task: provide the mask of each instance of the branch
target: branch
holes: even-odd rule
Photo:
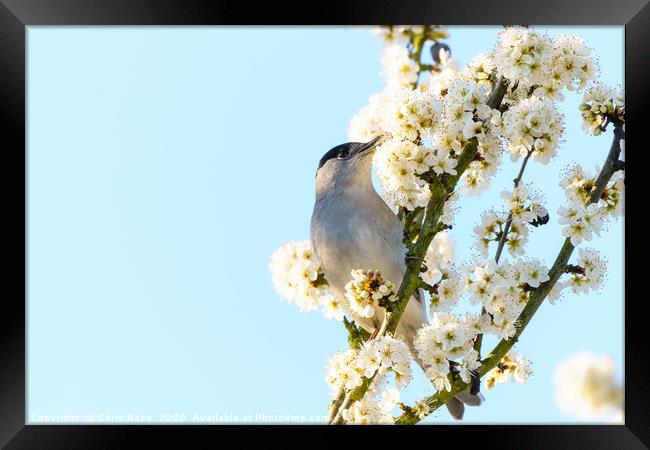
[[[351,349],[357,349],[361,348],[362,344],[369,339],[370,335],[367,331],[362,328],[356,326],[355,321],[348,321],[346,317],[344,317],[343,322],[345,327],[349,334],[348,338],[348,342]]]
[[[507,241],[507,237],[512,221],[512,215],[513,214],[509,213],[501,236],[498,244],[497,251],[495,257],[495,262],[498,263],[504,247]],[[530,158],[532,154],[533,150],[531,149],[524,158],[517,177],[513,180],[515,189],[517,188],[523,176],[527,163]]]
[[[516,321],[516,333],[511,339],[502,339],[482,362],[477,374],[482,377],[498,364],[503,357],[507,354],[519,339],[524,330],[548,294],[566,269],[568,261],[574,249],[568,237],[559,252],[554,263],[549,272],[550,279],[531,291],[529,300]],[[615,172],[620,169],[618,162],[620,154],[620,141],[623,137],[623,132],[621,128],[623,123],[619,121],[614,124],[614,138],[605,162],[596,182],[587,205],[598,202],[610,179]],[[438,393],[425,399],[430,408],[430,413],[438,408],[452,397],[466,389],[470,385],[456,378],[452,384],[452,390]],[[398,424],[414,424],[422,420],[411,411],[406,411],[394,421]]]
[[[454,175],[445,174],[442,178],[435,177],[429,185],[432,194],[426,209],[425,217],[416,242],[409,250],[410,257],[407,261],[407,269],[396,295],[396,300],[390,309],[386,309],[384,320],[376,338],[381,337],[386,334],[394,334],[408,302],[420,284],[419,274],[425,254],[434,236],[440,229],[438,223],[446,200],[450,196],[463,173],[474,159],[478,150],[478,142],[477,138],[472,138],[465,146],[460,154],[456,168],[458,174]],[[364,377],[361,385],[352,392],[347,394],[341,403],[336,414],[330,424],[340,423],[342,411],[346,408],[350,401],[362,399],[369,387],[374,376],[370,378]],[[506,91],[507,83],[506,79],[500,78],[487,103],[492,109],[497,109],[500,105]]]
[[[450,196],[463,173],[474,159],[478,150],[478,142],[476,138],[472,138],[464,147],[458,159],[456,175],[445,174],[442,178],[435,177],[430,184],[431,198],[427,206],[424,220],[416,242],[409,250],[410,258],[407,265],[407,269],[397,294],[397,299],[391,311],[387,312],[387,316],[390,315],[387,329],[389,333],[394,333],[409,300],[419,285],[419,275],[422,261],[433,238],[439,229],[438,222],[446,200]],[[505,79],[500,79],[489,99],[487,104],[494,109],[498,108],[506,91],[507,85]]]
[[[409,54],[410,59],[411,59],[418,64],[418,72],[416,81],[412,85],[412,89],[416,88],[419,82],[419,79],[422,72],[424,70],[420,62],[421,58],[421,54],[426,40],[426,36],[422,34],[411,35],[410,42],[413,46],[413,50]]]

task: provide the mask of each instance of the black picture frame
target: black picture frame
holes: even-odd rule
[[[629,203],[637,185],[642,193],[646,188],[634,179],[641,153],[648,146],[636,145],[641,139],[643,109],[648,103],[650,39],[650,6],[646,0],[607,1],[603,0],[543,0],[532,2],[510,0],[494,1],[484,0],[404,1],[393,3],[383,0],[370,0],[297,5],[203,0],[0,0],[0,108],[3,144],[5,192],[9,192],[16,215],[4,221],[13,229],[4,236],[16,249],[20,263],[11,264],[4,277],[16,285],[21,271],[26,281],[26,201],[25,78],[26,27],[34,25],[182,25],[283,24],[320,24],[433,23],[465,25],[528,24],[589,25],[625,25],[625,52],[626,146],[631,149],[627,164],[633,175],[626,174],[626,185],[632,180],[633,189],[626,189]],[[639,276],[625,277],[625,338],[625,425],[567,425],[550,426],[522,425],[476,426],[398,427],[251,426],[75,425],[26,425],[25,404],[26,382],[25,323],[26,282],[22,286],[23,294],[4,294],[0,347],[0,444],[12,449],[122,448],[143,439],[149,443],[148,448],[160,446],[153,442],[195,447],[204,442],[212,448],[223,443],[224,433],[236,433],[241,446],[262,433],[281,445],[288,442],[279,433],[317,432],[319,441],[310,441],[310,446],[322,447],[358,435],[364,438],[397,436],[404,445],[413,445],[416,439],[430,439],[431,445],[451,445],[455,442],[480,448],[553,449],[559,448],[622,449],[648,448],[650,444],[650,380],[646,316],[643,312],[647,298],[631,295]],[[628,208],[625,219],[626,245],[633,240],[628,234],[629,214],[640,214]],[[22,186],[9,175],[22,173],[24,178]],[[635,264],[628,264],[626,251],[626,267],[635,272]],[[24,249],[18,249],[21,235]]]

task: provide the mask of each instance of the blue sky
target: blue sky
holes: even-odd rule
[[[367,30],[333,27],[307,28],[29,27],[28,38],[28,422],[76,420],[102,422],[149,420],[153,422],[232,421],[279,421],[295,415],[308,422],[324,414],[330,396],[324,379],[327,356],[347,346],[344,327],[317,312],[303,314],[277,297],[267,269],[269,255],[283,242],[308,238],[317,162],[326,150],[345,141],[349,118],[383,85],[379,73],[381,42]],[[552,372],[557,363],[574,352],[588,350],[613,356],[619,377],[623,377],[623,229],[620,221],[591,243],[607,255],[610,270],[604,287],[598,294],[567,296],[557,305],[544,304],[516,348],[532,360],[535,374],[526,385],[500,385],[485,391],[487,402],[479,408],[468,409],[464,423],[571,423],[577,420],[560,414],[553,402]],[[606,158],[610,136],[592,137],[580,131],[579,95],[569,94],[561,107],[567,119],[566,142],[549,166],[529,165],[524,178],[545,194],[552,216],[551,224],[531,232],[528,254],[552,262],[562,243],[555,210],[564,200],[558,182],[561,169],[575,160],[591,171]],[[509,187],[518,167],[507,158],[490,190],[479,197],[463,198],[452,234],[459,260],[470,258],[471,231],[483,209],[501,205],[499,193]],[[548,33],[575,32],[584,37],[598,56],[605,84],[623,84],[623,28],[551,28]],[[492,48],[499,27],[450,27],[453,56],[465,64],[475,53]],[[408,403],[433,390],[419,375],[401,398]],[[444,408],[427,419],[428,423],[450,422]]]

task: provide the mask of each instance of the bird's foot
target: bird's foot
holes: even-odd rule
[[[420,272],[427,272],[428,270],[423,257],[419,257],[410,253],[409,251],[405,256],[405,262],[407,266],[409,266],[414,263],[419,263],[420,265]]]
[[[374,328],[374,329],[370,336],[368,340],[373,340],[377,335],[379,331],[379,328]]]

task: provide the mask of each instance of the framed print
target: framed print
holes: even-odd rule
[[[22,232],[24,265],[10,264],[10,281],[24,273],[23,296],[6,296],[2,345],[0,441],[7,448],[121,448],[146,443],[217,442],[225,432],[247,440],[253,434],[315,433],[330,446],[358,433],[366,438],[428,433],[485,448],[648,448],[648,369],[642,297],[635,292],[643,249],[627,252],[639,239],[627,227],[641,208],[635,206],[642,114],[647,101],[649,5],[644,0],[513,4],[509,2],[351,2],[300,11],[303,17],[289,19],[281,5],[247,5],[228,2],[2,0],[0,7],[1,100],[9,168],[25,169],[19,218],[5,221]]]

